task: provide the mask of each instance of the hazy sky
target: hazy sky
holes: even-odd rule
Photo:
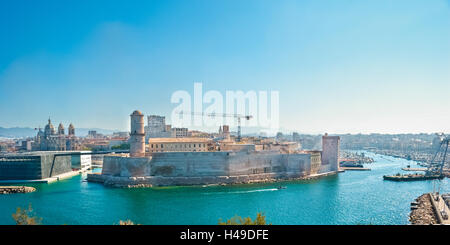
[[[128,130],[129,114],[137,108],[145,114],[159,114],[168,116],[176,105],[170,103],[170,96],[177,90],[193,91],[194,82],[202,82],[204,90],[279,91],[280,97],[280,124],[282,128],[307,133],[339,133],[450,132],[450,0],[324,1],[267,1],[263,0],[165,1],[31,1],[0,1],[0,127],[26,126],[31,127],[44,126],[49,115],[56,123],[74,123],[76,127],[91,127]]]

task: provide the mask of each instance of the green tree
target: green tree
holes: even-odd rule
[[[116,145],[112,146],[111,149],[114,150],[126,150],[130,149],[130,144],[126,143],[122,143],[124,144]]]
[[[218,224],[221,225],[270,225],[272,224],[267,224],[266,220],[266,216],[261,212],[258,212],[256,217],[253,221],[251,217],[249,217],[243,218],[239,216],[235,216],[231,218],[224,222],[223,223],[222,219],[219,219]]]
[[[12,216],[15,221],[17,225],[37,225],[41,224],[42,218],[40,218],[36,216],[34,216],[34,213],[31,205],[30,203],[28,209],[23,209],[17,206],[16,213],[12,214]]]

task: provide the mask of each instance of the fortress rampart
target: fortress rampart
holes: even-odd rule
[[[300,179],[307,178],[312,174],[322,174],[327,172],[311,173],[311,155],[306,153],[288,154],[281,154],[276,152],[164,152],[162,153],[154,153],[151,157],[131,158],[123,156],[105,156],[103,167],[102,174],[88,174],[88,180],[94,182],[99,182],[109,185],[119,187],[148,186],[191,185],[226,184],[232,184],[275,181],[277,180]]]

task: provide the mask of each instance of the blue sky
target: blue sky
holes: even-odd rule
[[[271,1],[261,0],[193,1],[30,1],[0,1],[0,127],[26,126],[33,127],[44,126],[49,115],[57,123],[73,123],[78,127],[91,127],[128,130],[129,114],[136,108],[147,114],[160,114],[168,116],[176,105],[170,103],[170,96],[177,90],[193,91],[193,82],[202,82],[205,90],[280,91],[280,125],[283,129],[309,133],[361,133],[450,132],[450,110],[448,97],[450,89],[450,4],[449,0],[409,1]]]

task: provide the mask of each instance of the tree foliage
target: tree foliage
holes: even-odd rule
[[[123,143],[123,144],[111,146],[111,149],[114,150],[129,150],[130,148],[130,144],[126,143]]]
[[[15,221],[17,225],[37,225],[41,224],[42,220],[42,218],[40,218],[34,215],[34,213],[31,205],[30,203],[28,209],[23,209],[17,206],[16,213],[12,214],[12,216]]]
[[[261,212],[258,212],[256,217],[253,221],[251,217],[247,217],[243,218],[239,216],[235,216],[223,222],[222,219],[219,219],[218,224],[221,225],[270,225],[272,224],[267,224],[266,220],[266,216]]]
[[[126,221],[120,220],[119,223],[119,225],[138,225],[140,224],[135,224],[133,221],[129,220],[124,220]]]

